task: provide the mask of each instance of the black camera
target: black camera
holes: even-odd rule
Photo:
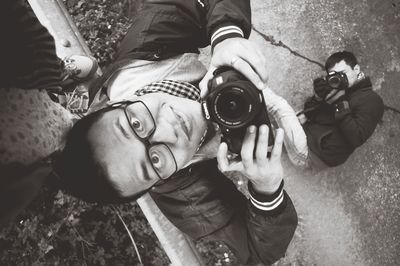
[[[334,89],[343,90],[347,89],[349,85],[348,80],[346,74],[345,74],[341,72],[336,72],[332,71],[331,73],[330,71],[326,77],[326,80],[329,86]]]
[[[272,146],[274,140],[271,127],[262,93],[247,79],[240,73],[232,68],[228,67],[222,67],[215,70],[213,74],[213,78],[208,83],[209,94],[202,102],[203,113],[207,120],[210,120],[218,124],[222,133],[222,141],[227,143],[229,151],[236,154],[240,154],[243,139],[245,135],[247,127],[251,125],[259,126],[264,123],[270,128],[269,133],[269,141],[268,145]]]

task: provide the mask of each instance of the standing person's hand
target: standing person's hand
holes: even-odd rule
[[[255,43],[243,38],[236,37],[226,39],[219,43],[215,46],[208,71],[200,83],[201,95],[202,99],[208,92],[207,84],[209,80],[212,79],[214,70],[222,66],[230,66],[240,72],[250,80],[259,90],[263,89],[267,80],[267,72],[266,65],[267,61],[260,47]]]
[[[332,91],[324,98],[325,102],[329,104],[333,104],[335,102],[340,98],[345,95],[345,90],[332,89]]]
[[[261,125],[258,130],[258,139],[256,144],[256,132],[257,128],[254,126],[250,126],[247,130],[243,143],[241,151],[241,157],[242,161],[238,162],[239,161],[230,162],[227,156],[227,144],[222,142],[219,148],[217,157],[219,169],[223,172],[232,171],[239,171],[247,177],[253,185],[255,191],[262,194],[270,195],[277,191],[283,178],[283,171],[281,161],[281,156],[284,132],[279,128],[276,132],[275,141],[270,158],[267,157],[268,149],[268,139],[269,129],[267,125]]]

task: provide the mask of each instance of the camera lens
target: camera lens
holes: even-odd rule
[[[208,85],[210,92],[202,102],[202,111],[206,119],[218,124],[222,134],[223,139],[228,145],[228,149],[234,153],[239,154],[241,150],[243,140],[246,133],[246,128],[251,124],[258,126],[262,124],[270,124],[267,113],[263,96],[261,92],[247,79],[241,74],[232,68],[220,68],[214,71],[214,78],[209,81]],[[272,133],[268,142],[272,142],[273,138]]]
[[[215,97],[212,97],[212,116],[216,119],[217,123],[220,123],[226,127],[231,128],[237,128],[246,126],[253,119],[257,113],[259,109],[260,99],[258,96],[258,91],[255,89],[250,89],[245,85],[248,83],[244,83],[239,87],[233,86],[226,87],[221,89],[216,92]]]
[[[243,115],[246,110],[246,102],[243,96],[236,90],[231,90],[233,91],[228,92],[223,95],[223,97],[220,97],[217,106],[217,112],[223,117],[230,120],[235,120],[239,119]]]
[[[329,85],[333,88],[335,88],[335,89],[340,87],[341,81],[340,77],[339,77],[335,75],[336,76],[333,76],[329,77],[328,81]]]

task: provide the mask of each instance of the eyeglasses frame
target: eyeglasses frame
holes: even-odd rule
[[[153,164],[151,164],[153,169],[161,181],[165,181],[171,177],[171,176],[177,172],[178,168],[178,166],[174,155],[169,147],[164,143],[158,142],[154,143],[150,143],[149,139],[154,133],[157,127],[153,116],[151,112],[147,106],[144,102],[140,100],[133,101],[127,100],[123,100],[125,101],[114,102],[110,103],[109,106],[110,108],[114,109],[123,107],[124,114],[127,120],[129,125],[134,133],[143,144],[145,145],[146,149],[146,155],[151,163],[151,159],[149,153],[150,150],[149,147],[156,144],[160,145],[164,145],[167,148],[171,155],[174,161],[175,166],[175,170],[172,174],[165,178],[162,178],[155,168],[154,168]],[[129,106],[138,102],[142,104],[147,110],[150,115],[150,116],[153,121],[154,128],[148,133],[146,137],[140,137],[136,132],[132,126],[130,122],[130,120],[126,110]]]

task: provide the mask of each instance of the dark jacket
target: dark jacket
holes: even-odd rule
[[[285,255],[286,250],[293,236],[297,223],[297,215],[294,207],[289,197],[283,189],[283,182],[277,192],[268,199],[260,197],[250,190],[253,196],[259,201],[270,201],[282,192],[283,200],[278,207],[270,211],[260,210],[237,189],[231,180],[218,171],[216,159],[195,164],[180,171],[164,184],[153,189],[150,194],[161,210],[175,226],[195,240],[202,239],[226,242],[242,264],[247,265],[258,263],[269,265]]]
[[[240,193],[232,182],[218,170],[216,159],[194,164],[180,171],[164,184],[156,187],[150,194],[166,217],[182,231],[194,239],[206,238],[204,239],[223,241],[229,245],[242,263],[246,265],[261,262],[265,265],[271,264],[283,256],[293,236],[297,223],[297,214],[289,197],[283,189],[283,184],[275,194],[270,196],[260,195],[252,191],[253,200],[249,200]],[[245,37],[249,36],[251,24],[250,19],[250,0],[172,0],[166,1],[154,0],[146,2],[122,43],[118,56],[117,63],[108,71],[112,74],[118,68],[134,59],[159,60],[164,59],[187,52],[196,52],[199,47],[203,47],[210,44],[214,47],[217,43],[227,38],[240,36]],[[243,33],[238,33],[236,28]]]
[[[144,3],[138,14],[141,14],[135,17],[132,25],[122,41],[114,63],[105,69],[103,75],[92,84],[90,88],[90,104],[95,96],[101,99],[103,90],[98,94],[99,90],[103,88],[109,78],[121,68],[130,63],[135,59],[157,61],[169,58],[186,53],[199,53],[198,49],[210,45],[214,48],[218,43],[227,38],[236,37],[243,37],[248,38],[251,31],[251,10],[249,1],[227,0],[149,0]],[[237,27],[242,32],[241,34],[236,31],[229,28],[231,26]]]
[[[134,19],[133,24],[122,42],[115,62],[129,58],[133,59],[160,60],[189,52],[198,52],[198,48],[206,47],[211,44],[213,47],[222,40],[236,35],[234,31],[230,31],[231,34],[225,34],[219,38],[213,38],[213,35],[220,29],[226,26],[234,25],[240,28],[243,32],[245,38],[249,37],[251,29],[251,11],[249,1],[225,0],[150,0],[145,2],[137,17]]]
[[[381,97],[372,90],[372,85],[369,78],[366,78],[346,90],[346,94],[342,97],[334,104],[330,105],[326,103],[322,103],[314,112],[313,116],[303,127],[307,136],[309,151],[329,166],[336,166],[344,163],[355,149],[360,146],[371,136],[382,117],[384,109]],[[346,108],[337,108],[337,106],[347,102],[349,104],[342,105]]]

